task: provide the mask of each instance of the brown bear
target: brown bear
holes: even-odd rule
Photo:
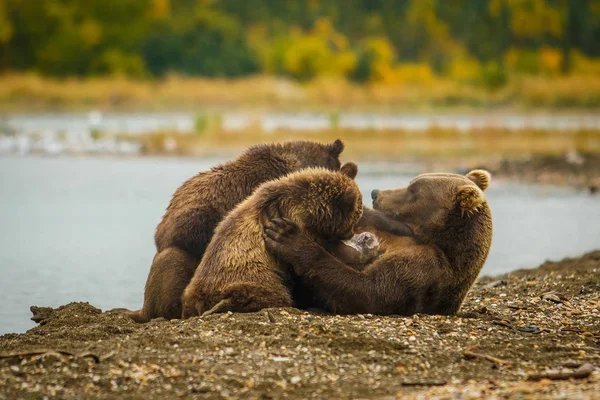
[[[321,168],[309,168],[263,184],[249,197],[235,208],[217,227],[213,237],[190,283],[185,289],[182,300],[184,318],[199,315],[226,311],[247,312],[256,311],[266,307],[293,307],[291,288],[293,284],[289,269],[265,250],[263,223],[276,216],[287,218],[292,221],[312,240],[322,243],[343,239],[350,239],[353,235],[353,228],[361,217],[363,208],[361,194],[353,179],[356,174],[356,165],[348,162],[338,173]]]
[[[214,229],[226,214],[253,192],[263,182],[279,178],[291,172],[310,167],[322,167],[332,170],[339,170],[340,166],[339,156],[345,147],[339,139],[330,144],[323,144],[307,141],[296,141],[279,144],[258,145],[250,148],[235,160],[216,166],[207,171],[199,173],[185,182],[176,190],[166,211],[156,230],[155,241],[157,251],[152,264],[145,288],[143,309],[131,312],[126,311],[136,322],[146,322],[153,318],[162,317],[169,319],[179,318],[181,314],[181,295],[192,277],[212,237]]]
[[[392,218],[405,223],[412,229],[415,237],[402,237],[374,231],[380,241],[383,254],[361,271],[350,267],[334,257],[315,241],[295,226],[293,221],[277,218],[265,224],[265,244],[267,249],[281,261],[289,264],[301,278],[302,284],[310,291],[317,306],[336,313],[359,313],[411,315],[415,313],[438,314],[452,314],[456,313],[487,258],[492,238],[492,216],[484,192],[491,180],[489,173],[482,170],[473,170],[465,176],[454,174],[424,174],[417,177],[405,188],[373,192],[374,208]]]

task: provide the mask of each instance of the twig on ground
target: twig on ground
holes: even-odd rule
[[[402,382],[401,385],[404,386],[443,386],[447,384],[447,382],[445,381],[417,381],[413,382]]]
[[[63,350],[43,349],[38,350],[30,351],[8,353],[0,354],[0,359],[16,358],[30,356],[44,356],[49,355],[70,356],[76,358],[91,358],[97,363],[113,355],[109,353],[102,358],[88,351],[84,351],[79,353],[75,353]]]
[[[582,379],[586,378],[592,374],[595,370],[595,366],[589,363],[585,363],[575,370],[563,372],[564,371],[548,371],[538,374],[532,374],[527,377],[527,381],[538,381],[543,379],[558,380],[566,380],[572,378],[578,379]]]
[[[501,365],[509,367],[512,366],[512,363],[492,356],[486,354],[478,353],[467,350],[465,350],[463,354],[466,359],[469,359],[482,358],[489,361],[495,363],[493,364]]]

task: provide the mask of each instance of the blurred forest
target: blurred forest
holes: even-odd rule
[[[600,75],[600,0],[223,0],[0,0],[0,72],[33,72],[53,77],[121,76],[135,78],[160,78],[169,74],[210,77],[237,77],[258,74],[284,76],[302,82],[321,76],[343,77],[355,82],[404,83],[425,83],[439,76],[462,82],[475,82],[489,89],[502,88],[511,74],[524,74],[554,76],[570,74]]]

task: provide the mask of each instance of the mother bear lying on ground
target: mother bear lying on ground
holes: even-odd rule
[[[400,238],[376,232],[382,244],[382,255],[362,271],[350,267],[333,256],[288,220],[276,218],[265,224],[265,247],[283,262],[290,264],[298,275],[303,290],[309,289],[315,306],[340,314],[360,313],[409,315],[417,313],[436,314],[453,314],[458,311],[467,293],[480,271],[488,255],[492,237],[492,221],[491,212],[483,191],[488,187],[491,177],[486,171],[474,170],[465,176],[453,174],[422,174],[415,178],[407,187],[393,190],[373,191],[374,208],[399,221],[406,223],[414,231],[414,238]]]

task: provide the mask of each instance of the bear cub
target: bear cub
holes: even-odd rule
[[[306,234],[318,242],[325,243],[352,238],[354,227],[361,217],[363,209],[361,194],[354,180],[357,170],[355,163],[346,163],[338,173],[321,168],[309,168],[261,185],[252,195],[234,209],[217,227],[203,258],[182,297],[183,310],[182,317],[186,318],[207,313],[232,311],[239,312],[252,312],[267,307],[290,307],[294,305],[291,292],[293,277],[289,269],[265,249],[263,226],[265,222],[275,217],[286,218],[293,222]]]

